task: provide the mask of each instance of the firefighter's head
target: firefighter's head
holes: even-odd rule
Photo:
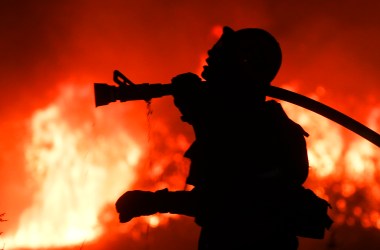
[[[276,75],[281,65],[282,59],[282,53],[278,41],[268,32],[259,28],[246,28],[235,31],[226,25],[223,29],[223,34],[213,47],[208,52],[207,65],[205,65],[201,76],[208,82],[221,82],[234,81],[249,82],[252,84],[269,85]]]

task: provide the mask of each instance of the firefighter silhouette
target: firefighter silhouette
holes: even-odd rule
[[[220,38],[208,52],[208,57],[201,75],[204,81],[197,75],[189,72],[175,76],[172,80],[174,104],[182,114],[181,119],[193,127],[195,140],[184,155],[191,160],[190,170],[186,182],[194,187],[191,191],[170,191],[166,189],[155,191],[131,190],[124,193],[116,202],[116,209],[121,223],[126,223],[135,217],[157,213],[172,213],[193,216],[201,229],[198,245],[198,250],[231,249],[298,249],[298,236],[322,239],[325,231],[333,223],[327,214],[328,203],[303,186],[308,176],[309,166],[306,141],[307,134],[301,126],[290,119],[278,101],[266,99],[265,91],[279,71],[282,61],[282,52],[278,42],[268,31],[258,28],[246,28],[238,30],[225,26]]]

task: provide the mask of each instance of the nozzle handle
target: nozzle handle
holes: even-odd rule
[[[123,74],[118,70],[114,70],[113,74],[113,78],[114,82],[118,84],[119,86],[134,85],[136,85]]]

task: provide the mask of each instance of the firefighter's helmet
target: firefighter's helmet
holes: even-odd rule
[[[213,71],[216,68],[220,74],[220,70],[229,72],[237,77],[244,77],[249,80],[270,84],[279,71],[282,60],[282,52],[278,41],[266,30],[259,28],[245,28],[235,31],[226,25],[223,29],[223,33],[220,38],[208,53],[209,57],[206,59],[207,65],[202,75],[206,79],[212,77]]]

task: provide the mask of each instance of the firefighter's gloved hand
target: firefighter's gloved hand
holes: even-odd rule
[[[136,217],[143,216],[151,215],[161,211],[161,204],[160,197],[163,192],[167,192],[167,188],[163,190],[160,190],[155,192],[147,191],[136,190],[130,191],[125,192],[122,196],[120,196],[115,205],[116,209],[119,214],[119,222],[123,223],[127,222]]]
[[[193,73],[187,72],[189,73],[184,73],[173,77],[171,83],[173,87],[173,91],[174,103],[179,110],[182,114],[182,120],[187,122],[191,122],[196,114],[199,113],[199,109],[201,109],[201,103],[200,101],[202,97],[204,87],[201,78],[197,75]]]
[[[171,83],[173,87],[173,93],[174,97],[179,96],[185,96],[190,95],[194,92],[197,92],[202,84],[202,81],[200,77],[193,73],[190,72],[186,73],[180,74],[172,78]]]

